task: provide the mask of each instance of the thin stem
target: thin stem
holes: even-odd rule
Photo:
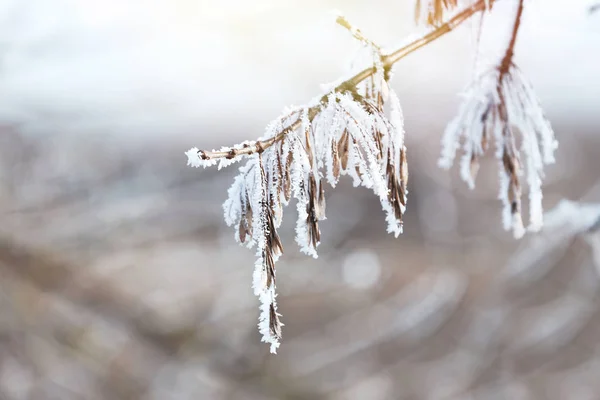
[[[380,50],[379,46],[369,39],[357,28],[351,24],[349,22],[343,15],[337,15],[336,22],[341,26],[345,28],[352,34],[354,38],[368,45],[369,45],[378,50]]]
[[[434,30],[424,36],[405,46],[384,57],[384,66],[390,67],[405,56],[437,39],[442,36],[451,31],[464,22],[476,13],[485,9],[488,2],[490,8],[494,2],[494,0],[480,0],[457,14],[447,22],[441,25]]]
[[[504,96],[502,90],[502,82],[505,76],[509,74],[510,67],[512,64],[512,60],[514,56],[514,49],[521,21],[524,0],[519,0],[519,3],[514,22],[512,31],[512,35],[504,57],[503,57],[499,67],[499,74],[497,84],[497,90],[500,100],[501,109],[500,110],[501,117],[506,123],[508,120]]]
[[[500,65],[500,71],[499,82],[501,82],[503,77],[508,73],[514,56],[514,50],[518,33],[520,27],[523,10],[524,0],[519,0],[519,3],[513,27],[512,34],[508,47]]]
[[[476,13],[483,10],[488,6],[491,7],[495,0],[478,0],[477,2],[461,11],[448,21],[423,36],[408,44],[386,55],[382,56],[384,70],[391,68],[398,61],[415,51],[448,33],[464,22]],[[256,153],[260,153],[277,142],[281,140],[289,133],[300,127],[301,123],[300,118],[298,120],[285,129],[274,137],[261,141],[257,141],[239,149],[232,149],[224,151],[211,151],[199,150],[199,155],[202,160],[209,160],[223,158],[232,158],[243,155],[248,155]],[[371,67],[365,69],[337,86],[334,90],[336,92],[352,91],[359,83],[375,74],[377,68]],[[309,121],[313,119],[321,109],[322,105],[327,103],[327,93],[321,99],[320,104],[314,106],[309,109]],[[346,27],[343,20],[342,22],[338,21],[341,25]],[[349,28],[352,33],[352,28],[348,23]]]

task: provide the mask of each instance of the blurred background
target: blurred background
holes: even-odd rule
[[[277,266],[280,310],[286,327],[278,356],[271,355],[257,333],[258,302],[251,289],[254,253],[237,245],[222,219],[221,205],[237,168],[218,171],[187,168],[184,152],[191,147],[211,148],[256,138],[285,105],[301,104],[321,93],[321,86],[351,72],[359,47],[346,31],[336,26],[329,10],[338,8],[371,39],[391,49],[415,31],[412,0],[218,0],[1,0],[0,15],[0,399],[358,399],[600,399],[600,270],[585,239],[566,236],[544,257],[531,236],[517,242],[502,229],[495,160],[484,161],[475,191],[469,191],[454,171],[440,171],[436,165],[443,128],[458,110],[460,92],[473,74],[474,21],[398,62],[392,84],[403,103],[408,143],[410,193],[404,233],[398,240],[388,235],[378,200],[366,189],[354,189],[348,180],[327,194],[328,219],[321,224],[322,240],[317,261],[300,254],[293,241],[295,207],[290,207],[280,232],[286,252]],[[531,80],[560,142],[556,164],[547,169],[544,204],[548,210],[564,198],[600,201],[600,13],[588,14],[592,1],[529,1],[516,52],[517,62]],[[487,37],[491,44],[506,26],[500,21]]]

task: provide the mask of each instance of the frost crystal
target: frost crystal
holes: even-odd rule
[[[264,342],[269,343],[271,352],[275,353],[280,345],[283,324],[278,313],[275,264],[283,253],[283,247],[277,231],[283,221],[283,210],[294,198],[298,216],[295,226],[295,240],[301,252],[316,258],[321,239],[320,222],[326,219],[325,183],[334,188],[344,174],[355,184],[372,190],[382,204],[388,231],[397,237],[403,231],[403,216],[406,209],[408,176],[403,113],[398,97],[388,84],[392,74],[391,68],[396,61],[454,28],[478,11],[491,10],[493,0],[468,0],[469,5],[450,19],[447,12],[459,4],[459,0],[418,0],[417,19],[437,28],[416,37],[394,51],[386,53],[339,14],[335,19],[361,43],[369,57],[369,66],[351,77],[327,86],[326,95],[313,98],[306,106],[288,108],[267,127],[259,140],[205,152],[194,147],[185,153],[191,167],[217,165],[220,169],[240,160],[245,161],[228,192],[228,198],[223,205],[225,222],[234,229],[236,241],[256,251],[252,288],[260,303],[258,328]],[[521,181],[524,174],[529,188],[529,230],[536,231],[542,227],[542,197],[541,186],[544,165],[554,162],[555,141],[553,132],[540,107],[531,87],[511,61],[524,1],[519,0],[509,45],[499,66],[481,75],[467,90],[458,115],[446,128],[439,165],[450,169],[461,146],[463,152],[460,163],[460,175],[470,188],[474,187],[480,158],[494,141],[499,167],[499,197],[503,204],[503,224],[518,238],[525,233],[521,215]]]
[[[374,63],[377,72],[374,80],[351,91],[331,91],[318,102],[318,106],[288,109],[285,114],[269,124],[262,138],[255,142],[249,142],[220,150],[221,166],[226,166],[240,158],[247,158],[247,163],[243,165],[228,192],[228,198],[223,205],[225,223],[235,228],[235,241],[256,249],[256,259],[253,277],[253,291],[260,301],[259,330],[263,341],[269,343],[274,353],[279,346],[283,327],[277,307],[275,264],[284,250],[277,231],[283,219],[283,207],[295,198],[298,217],[296,224],[296,241],[301,251],[316,258],[321,238],[319,223],[326,218],[325,184],[336,185],[342,175],[349,175],[356,186],[363,186],[372,190],[378,197],[386,214],[387,230],[397,236],[402,232],[402,219],[406,204],[407,167],[404,137],[403,116],[398,97],[388,86],[380,60]],[[209,158],[213,153],[208,154],[193,148],[187,152],[188,164],[194,167],[214,165],[216,160]],[[389,113],[384,110],[384,99],[389,99]]]
[[[521,179],[524,172],[529,189],[529,231],[538,231],[542,225],[542,195],[541,184],[544,173],[544,165],[554,163],[554,150],[558,147],[552,129],[542,110],[531,86],[516,66],[511,64],[507,72],[503,75],[497,67],[482,75],[466,90],[465,99],[460,108],[458,115],[447,127],[442,140],[442,153],[438,164],[443,168],[450,168],[462,142],[463,153],[460,163],[461,178],[473,189],[479,166],[479,159],[488,148],[491,140],[495,141],[499,170],[500,189],[499,198],[503,204],[503,225],[506,230],[512,229],[515,238],[521,237],[525,232],[521,215]],[[516,147],[520,138],[520,148]]]

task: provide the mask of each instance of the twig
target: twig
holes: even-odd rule
[[[380,47],[372,41],[364,36],[360,30],[351,24],[349,22],[343,15],[338,15],[336,19],[336,23],[347,29],[356,39],[366,44],[371,46],[377,50],[380,50]]]
[[[430,43],[451,31],[464,22],[476,13],[490,7],[497,0],[480,0],[458,13],[448,21],[423,36],[404,46],[386,55],[381,56],[384,69],[389,69],[397,62],[411,53]],[[261,141],[257,141],[248,144],[241,148],[233,148],[225,150],[214,151],[198,150],[199,156],[204,161],[225,158],[231,159],[243,155],[248,155],[262,152],[266,149],[284,138],[286,134],[300,127],[302,121],[298,120],[292,124],[274,137]],[[371,67],[365,69],[337,86],[334,90],[336,92],[343,92],[355,89],[358,84],[376,73],[376,67]],[[338,18],[338,23],[350,30],[355,37],[360,40],[367,40],[357,29],[352,27],[343,17]],[[320,110],[322,105],[327,102],[327,93],[321,99],[319,104],[312,107],[308,110],[309,114],[309,120],[312,120]]]
[[[457,14],[447,22],[441,25],[429,33],[405,46],[384,57],[384,67],[390,67],[398,61],[414,51],[448,33],[464,22],[476,13],[482,11],[491,6],[497,0],[480,0],[466,8]],[[373,67],[370,69],[374,72],[374,71]]]
[[[514,54],[514,49],[520,26],[524,0],[519,0],[519,3],[513,27],[512,34],[509,45],[503,58],[500,67],[500,71],[499,82],[501,82],[503,77],[508,73],[511,65]]]

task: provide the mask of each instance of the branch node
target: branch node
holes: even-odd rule
[[[228,159],[232,159],[236,157],[237,153],[235,149],[230,149],[226,157],[224,158]]]

